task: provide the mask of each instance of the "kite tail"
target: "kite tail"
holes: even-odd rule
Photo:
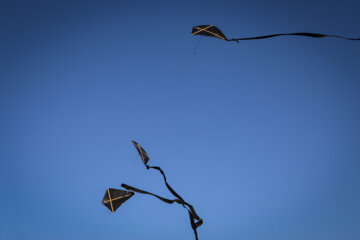
[[[263,39],[281,36],[302,36],[316,38],[322,38],[327,37],[340,38],[348,40],[360,40],[360,38],[352,38],[336,35],[329,35],[314,33],[301,32],[297,33],[293,33],[275,34],[267,35],[252,37],[242,38],[224,39],[227,41],[235,41],[237,42],[241,40],[252,40]]]
[[[165,183],[165,184],[170,192],[177,198],[180,200],[182,205],[186,205],[190,210],[189,210],[192,214],[196,220],[201,221],[200,225],[202,224],[202,220],[197,214],[193,206],[185,201],[168,183],[166,177],[165,173],[163,171],[160,167],[156,166],[149,166],[147,165],[148,170],[150,168],[152,168],[158,170],[162,175],[164,179]]]
[[[171,204],[173,204],[175,202],[181,204],[181,203],[178,199],[170,200],[172,199],[167,199],[152,193],[142,190],[136,188],[125,184],[121,184],[121,186],[129,191],[132,191],[143,194],[151,195],[166,203]]]
[[[150,195],[155,197],[164,202],[169,204],[173,204],[175,202],[184,206],[184,202],[183,200],[175,199],[170,199],[164,198],[155,194],[142,190],[136,188],[125,184],[121,184],[121,186],[129,191],[133,191],[138,193]],[[200,219],[196,223],[195,220],[197,216],[198,219],[199,218],[196,214],[193,207],[190,205],[191,210],[187,209],[189,214],[191,226],[194,232],[194,233],[196,240],[198,240],[197,229],[198,227],[202,225],[203,221],[204,220]],[[196,217],[195,218],[194,214],[195,212]]]
[[[191,226],[194,232],[195,238],[197,240],[198,240],[197,229],[198,225],[196,224],[192,215],[190,211],[188,211],[190,220]]]
[[[149,170],[149,168],[150,168],[158,170],[162,175],[164,179],[166,185],[169,191],[176,197],[185,203],[185,202],[181,196],[168,184],[165,173],[163,171],[160,167],[156,166],[147,166]]]
[[[199,227],[203,224],[203,220],[198,216],[193,206],[185,201],[168,183],[164,172],[160,167],[156,166],[150,166],[146,165],[147,169],[151,169],[150,168],[158,170],[162,175],[164,179],[165,184],[170,192],[179,200],[177,203],[182,204],[184,208],[186,208],[188,211],[190,219],[191,226],[194,232],[194,233],[196,240],[198,240],[197,229]],[[197,220],[197,222],[194,221]]]
[[[150,168],[158,170],[162,175],[164,179],[165,184],[168,189],[177,199],[173,200],[163,198],[159,196],[139,189],[134,188],[125,184],[121,185],[128,190],[131,190],[139,193],[146,194],[154,196],[163,201],[167,203],[171,204],[175,202],[182,205],[188,211],[190,218],[191,222],[191,226],[194,232],[196,239],[197,240],[198,240],[197,231],[197,227],[201,226],[203,222],[203,220],[199,217],[195,211],[194,207],[185,201],[172,187],[168,184],[166,176],[164,172],[160,167],[156,166],[151,166],[147,165],[147,161],[148,162],[150,158],[149,157],[143,148],[136,142],[132,140],[131,140],[138,152],[141,157],[142,160],[148,171]],[[197,222],[194,221],[197,220]]]

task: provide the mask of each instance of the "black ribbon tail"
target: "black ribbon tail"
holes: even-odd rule
[[[160,167],[156,166],[150,166],[146,165],[147,169],[151,169],[150,168],[158,170],[162,175],[166,186],[171,193],[179,200],[177,203],[181,204],[188,210],[191,221],[191,225],[194,231],[194,232],[196,239],[197,240],[198,238],[196,228],[201,226],[203,222],[203,221],[197,214],[193,206],[185,201],[172,187],[168,184],[166,176],[164,172]],[[197,222],[194,221],[197,220]]]
[[[185,202],[181,196],[168,184],[167,179],[165,174],[161,168],[157,166],[148,166],[148,168],[150,168],[158,170],[162,175],[164,179],[165,184],[170,192],[177,198]]]
[[[360,40],[360,38],[352,38],[336,35],[330,35],[314,33],[302,32],[298,32],[300,33],[293,33],[275,34],[267,35],[252,37],[242,38],[226,39],[226,41],[235,41],[237,42],[241,40],[252,40],[263,39],[281,36],[302,36],[316,38],[332,37],[336,38],[340,38],[348,40]]]
[[[142,159],[143,162],[147,169],[148,171],[150,168],[158,170],[162,175],[166,186],[171,193],[177,198],[173,200],[164,198],[155,194],[124,184],[120,185],[129,191],[137,192],[138,193],[150,195],[155,197],[164,202],[169,204],[173,204],[175,202],[182,205],[188,211],[192,228],[194,232],[196,240],[198,240],[197,230],[197,227],[201,226],[203,222],[203,220],[199,217],[195,211],[194,207],[185,201],[172,187],[168,184],[166,176],[164,172],[160,167],[156,166],[150,166],[146,163],[148,162],[150,158],[149,157],[145,151],[137,142],[133,141],[132,142],[137,150]]]
[[[164,202],[169,204],[173,204],[175,202],[179,203],[181,202],[177,199],[172,200],[170,199],[164,198],[155,194],[142,190],[136,188],[125,184],[121,184],[121,186],[129,191],[133,191],[138,193],[150,195],[155,197]]]
[[[189,215],[191,226],[193,230],[195,237],[196,240],[198,240],[197,229],[198,226],[197,225],[195,222],[193,217],[190,211],[188,211],[189,213]]]
[[[193,206],[186,202],[172,187],[168,184],[166,176],[164,172],[160,167],[156,166],[146,166],[149,168],[155,169],[159,171],[162,175],[164,179],[165,184],[169,191],[177,198],[182,201],[182,204],[188,206],[192,214],[196,220],[201,220],[201,219],[197,214]]]
[[[173,204],[175,202],[184,206],[184,201],[177,199],[168,199],[146,191],[130,186],[126,184],[121,184],[122,187],[129,191],[137,192],[138,193],[150,195],[155,197],[164,202],[169,204]],[[196,240],[198,240],[197,229],[198,227],[202,225],[203,221],[203,220],[198,217],[195,212],[195,217],[194,214],[194,209],[191,205],[188,207],[192,209],[191,210],[187,209],[189,214],[191,226],[194,232]],[[199,221],[195,222],[195,219]],[[189,204],[185,204],[188,205],[190,205]]]

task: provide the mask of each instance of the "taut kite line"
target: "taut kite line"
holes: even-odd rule
[[[105,194],[102,202],[111,212],[115,212],[122,204],[133,196],[135,192],[149,195],[153,196],[166,203],[171,204],[176,203],[182,205],[188,212],[192,229],[193,229],[196,240],[198,240],[197,228],[202,225],[203,221],[197,214],[193,206],[186,202],[168,183],[165,174],[161,168],[157,166],[150,166],[147,164],[150,159],[148,155],[142,147],[136,142],[132,141],[140,156],[142,161],[148,170],[151,169],[155,169],[159,171],[162,175],[164,179],[165,184],[168,189],[176,198],[174,199],[168,199],[146,191],[124,184],[120,185],[127,190],[127,191],[110,188],[108,188]]]
[[[360,40],[360,38],[353,38],[345,37],[337,35],[330,35],[314,33],[303,32],[293,33],[285,33],[266,35],[251,37],[239,38],[235,38],[229,39],[224,35],[220,29],[213,25],[201,25],[197,26],[192,27],[192,35],[199,35],[213,37],[221,39],[227,41],[233,41],[237,42],[243,40],[252,40],[263,39],[281,36],[302,36],[316,38],[332,37],[336,38],[340,38],[348,40]]]

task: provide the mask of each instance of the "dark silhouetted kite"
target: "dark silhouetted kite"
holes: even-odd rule
[[[121,190],[110,188],[108,188],[105,194],[102,202],[110,211],[114,212],[126,201],[131,198],[134,194],[133,192]]]

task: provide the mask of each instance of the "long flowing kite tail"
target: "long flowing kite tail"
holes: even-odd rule
[[[125,184],[121,184],[121,186],[129,191],[137,192],[138,193],[150,195],[155,197],[164,202],[169,204],[173,204],[174,202],[179,203],[181,203],[177,200],[179,199],[172,199],[174,200],[170,199],[164,198],[158,195],[142,190]]]
[[[164,179],[165,183],[166,186],[171,193],[177,198],[178,198],[182,205],[186,205],[189,209],[187,210],[190,211],[192,215],[196,220],[200,221],[201,219],[196,212],[194,207],[190,204],[185,201],[172,187],[168,184],[166,176],[164,172],[160,167],[156,166],[150,166],[149,168],[155,169],[159,171],[162,175]]]
[[[200,227],[203,223],[203,220],[201,219],[196,223],[194,224],[196,224],[196,228]]]
[[[185,209],[186,208],[189,214],[190,219],[192,228],[194,232],[196,239],[197,240],[198,240],[197,231],[196,232],[197,227],[201,226],[203,222],[203,221],[197,214],[193,206],[186,202],[172,187],[168,184],[166,176],[164,172],[160,167],[156,166],[151,166],[147,164],[150,159],[145,150],[136,142],[132,140],[132,142],[137,150],[143,162],[147,169],[148,170],[151,168],[156,170],[160,172],[162,174],[165,184],[168,189],[176,198],[177,199],[172,200],[161,197],[155,194],[150,193],[130,186],[123,184],[122,185],[125,189],[144,194],[152,195],[165,202],[171,204],[175,202],[182,205]],[[221,38],[227,41],[229,40],[225,37],[226,36],[221,37]],[[219,34],[221,33],[217,33],[217,35]]]
[[[195,236],[195,239],[198,240],[197,227],[198,227],[194,220],[194,219],[190,211],[188,211],[191,225],[192,228]]]
[[[162,175],[166,186],[171,193],[177,198],[185,202],[181,196],[168,184],[166,176],[164,172],[160,167],[156,166],[149,166],[149,168],[155,169],[159,171]]]
[[[160,196],[143,190],[130,186],[126,184],[121,184],[122,187],[129,191],[133,191],[131,192],[129,192],[131,196],[135,194],[132,192],[136,192],[139,193],[153,196],[164,202],[169,204],[173,204],[175,202],[184,206],[184,201],[177,199],[170,199],[164,198]],[[192,230],[194,231],[195,239],[198,240],[197,229],[197,228],[201,226],[203,222],[203,220],[196,215],[196,212],[194,216],[194,212],[195,212],[192,206],[190,205],[191,210],[187,209],[187,210],[189,214]],[[199,221],[195,222],[195,219]]]
[[[330,35],[314,33],[302,32],[298,32],[300,33],[293,33],[275,34],[267,35],[251,37],[243,38],[235,38],[227,40],[228,41],[234,41],[238,42],[244,40],[257,40],[270,38],[282,36],[299,36],[317,38],[323,38],[327,37],[340,38],[347,40],[360,40],[360,38],[352,38],[336,35]]]

